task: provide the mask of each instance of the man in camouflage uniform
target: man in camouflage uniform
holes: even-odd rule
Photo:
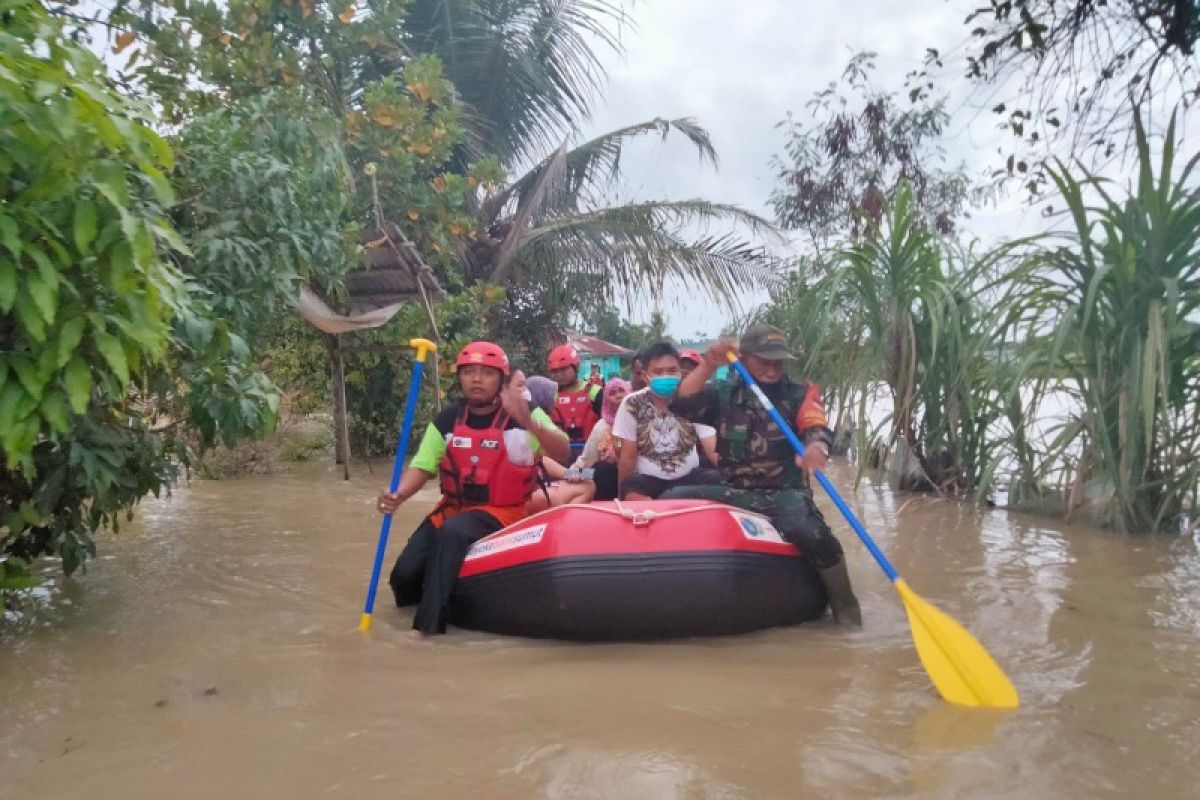
[[[728,339],[712,344],[701,363],[681,384],[670,408],[677,416],[717,428],[718,467],[725,484],[714,486],[688,486],[672,488],[661,499],[701,499],[712,500],[762,514],[815,565],[824,583],[835,622],[861,625],[861,609],[850,584],[842,548],[814,503],[807,471],[824,468],[832,441],[816,384],[792,382],[784,372],[784,359],[792,358],[782,332],[770,326],[753,326],[746,331],[737,347]],[[732,371],[729,380],[705,386],[720,365],[727,363],[726,354],[738,350],[747,369],[786,420],[792,421],[807,454],[798,458],[786,437],[748,388]]]

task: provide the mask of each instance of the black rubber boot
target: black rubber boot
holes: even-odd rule
[[[830,567],[818,570],[828,596],[834,621],[839,625],[862,626],[862,616],[859,602],[852,589],[845,560],[843,560]]]

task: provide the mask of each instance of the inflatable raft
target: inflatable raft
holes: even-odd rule
[[[571,505],[549,509],[476,542],[467,553],[451,603],[450,620],[459,627],[510,635],[585,641],[639,640],[734,634],[814,620],[823,616],[828,601],[814,568],[764,517],[716,503],[678,500]]]

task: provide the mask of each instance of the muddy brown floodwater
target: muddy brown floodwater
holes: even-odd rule
[[[972,630],[1006,668],[1022,695],[1023,708],[1010,714],[965,710],[941,703],[915,657],[902,607],[890,586],[843,522],[837,521],[868,621],[864,630],[850,634],[823,623],[741,637],[653,644],[587,645],[519,640],[456,630],[430,644],[406,640],[411,611],[396,612],[384,585],[369,636],[356,630],[379,522],[371,503],[381,472],[344,483],[325,467],[305,466],[271,478],[192,483],[165,500],[145,502],[135,524],[100,541],[101,555],[80,578],[63,582],[53,603],[0,630],[0,798],[268,798],[623,798],[1196,798],[1200,793],[1200,560],[1194,540],[1174,537],[1125,537],[1001,511],[977,512],[931,498],[899,496],[866,484],[848,496],[908,583]],[[388,564],[428,503],[415,502],[397,517]],[[848,487],[848,471],[834,468],[835,480]]]

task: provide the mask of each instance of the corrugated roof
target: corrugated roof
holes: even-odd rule
[[[387,223],[384,228],[387,235],[377,227],[371,226],[364,230],[361,239],[363,247],[362,268],[345,274],[345,283],[352,310],[356,313],[418,298],[420,294],[417,282],[418,277],[431,299],[445,296],[431,269],[424,262],[414,246],[394,223]]]
[[[567,332],[567,341],[579,351],[581,355],[589,355],[604,356],[609,355],[626,356],[633,355],[633,351],[623,347],[603,340],[596,337],[576,332]]]

